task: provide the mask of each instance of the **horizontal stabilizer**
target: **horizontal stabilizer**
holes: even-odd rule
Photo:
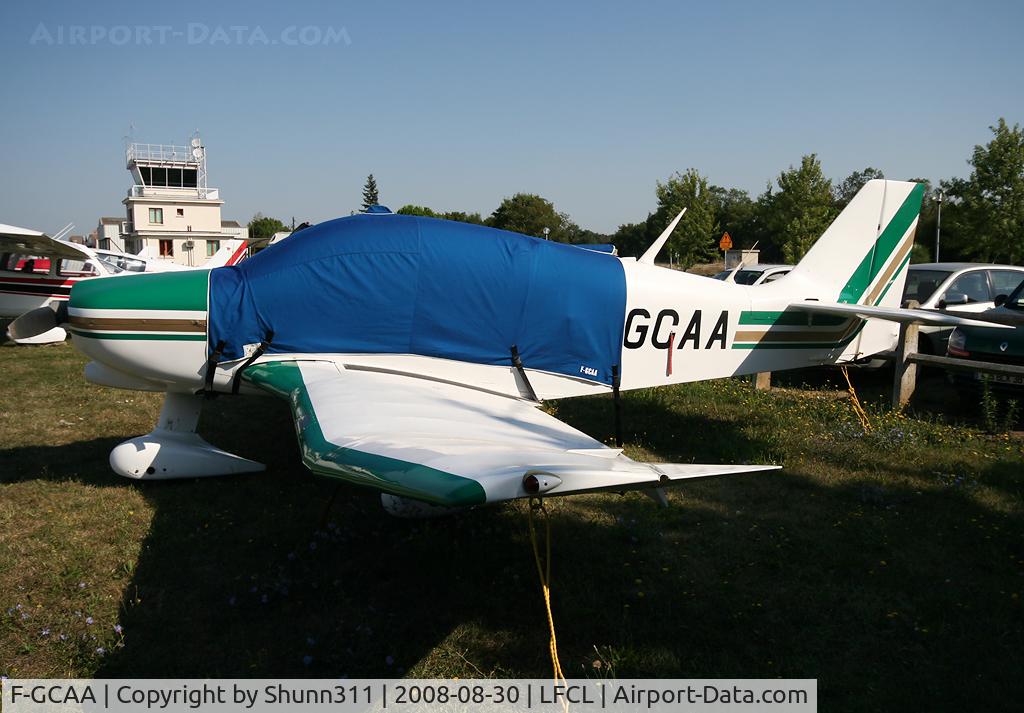
[[[880,319],[905,324],[920,324],[942,326],[972,326],[1006,328],[1012,327],[982,320],[963,317],[941,312],[917,309],[910,309],[870,306],[857,304],[810,302],[800,302],[789,305],[789,309],[815,313],[867,319]]]

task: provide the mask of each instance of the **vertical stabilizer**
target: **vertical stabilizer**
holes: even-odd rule
[[[898,181],[872,180],[864,186],[797,265],[792,274],[806,286],[810,286],[820,300],[885,307],[899,307],[901,299],[925,188],[922,184]],[[870,319],[846,347],[837,361],[846,361],[893,348],[898,331],[896,323]]]

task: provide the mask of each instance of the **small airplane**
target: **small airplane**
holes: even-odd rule
[[[99,277],[145,272],[167,272],[193,269],[146,255],[131,255],[109,250],[94,248],[50,237],[43,233],[0,223],[0,318],[18,317],[28,311],[67,300],[74,285],[79,281]],[[247,245],[246,240],[228,240],[202,267],[207,268],[236,264],[245,256]],[[39,344],[63,341],[67,332],[58,326],[44,333],[16,341],[23,344]]]
[[[761,372],[853,361],[892,347],[899,323],[969,324],[973,319],[898,308],[925,187],[914,183],[874,180],[864,186],[789,275],[757,287],[722,282],[654,265],[654,259],[679,222],[679,215],[638,260],[480,226],[412,216],[368,213],[320,223],[230,268],[79,281],[58,309],[35,310],[10,325],[15,337],[67,324],[76,348],[91,358],[84,375],[91,383],[167,394],[155,430],[114,447],[109,459],[114,472],[140,481],[262,471],[264,465],[215,448],[195,433],[205,395],[246,393],[276,396],[290,403],[303,463],[316,474],[377,489],[387,512],[399,516],[427,516],[519,498],[637,489],[666,505],[664,487],[690,479],[774,469],[773,465],[723,465],[637,462],[537,408],[542,400],[599,394]]]

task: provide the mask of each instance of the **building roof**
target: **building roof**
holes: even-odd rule
[[[99,220],[100,224],[119,224],[124,221],[124,217],[101,217]]]
[[[221,227],[237,227],[239,228],[243,226],[236,220],[221,220]]]

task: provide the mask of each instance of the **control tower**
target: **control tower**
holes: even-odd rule
[[[186,145],[128,143],[126,147],[126,166],[134,181],[122,203],[126,206],[125,246],[126,252],[146,254],[189,266],[201,265],[220,248],[221,240],[247,237],[247,228],[238,229],[232,220],[226,226],[221,219],[222,200],[217,189],[208,187],[207,176],[206,149],[197,131]]]

